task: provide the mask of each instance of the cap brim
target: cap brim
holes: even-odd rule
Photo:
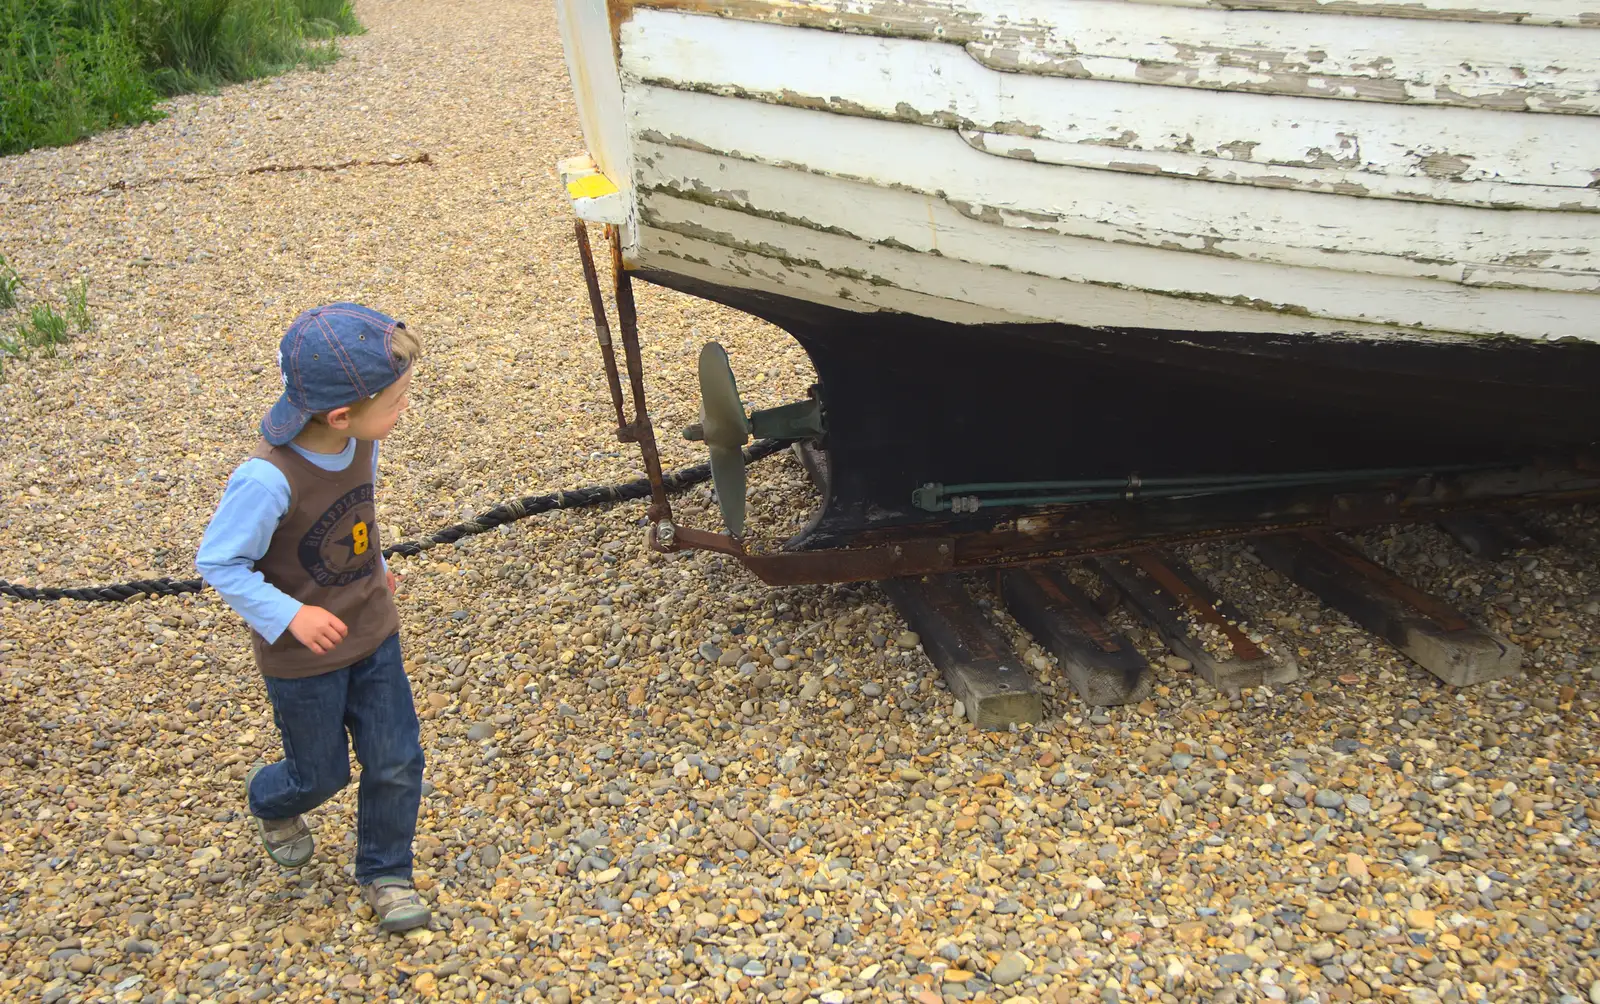
[[[285,395],[279,399],[270,410],[261,423],[261,434],[271,444],[277,446],[285,445],[301,432],[311,417],[311,413],[304,411],[290,403]]]

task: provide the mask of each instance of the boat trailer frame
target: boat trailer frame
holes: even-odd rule
[[[652,492],[647,518],[649,548],[663,554],[703,549],[735,558],[765,583],[776,586],[872,581],[1120,554],[1183,543],[1250,536],[1336,530],[1429,520],[1472,511],[1502,511],[1600,500],[1600,458],[1584,453],[1536,459],[1521,466],[1340,484],[1275,488],[1223,496],[1140,498],[1040,506],[980,529],[953,532],[936,524],[863,532],[858,546],[752,552],[735,536],[680,525],[674,520],[646,398],[636,305],[617,225],[604,223],[610,254],[623,359],[634,415],[627,417],[622,380],[586,223],[579,217],[573,223],[615,419],[617,440],[638,445]],[[796,450],[815,483],[827,495],[826,456],[797,441]]]

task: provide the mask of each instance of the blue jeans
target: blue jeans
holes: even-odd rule
[[[412,848],[420,802],[424,759],[412,693],[402,662],[399,633],[393,634],[370,656],[342,669],[302,679],[264,678],[284,750],[284,759],[261,769],[249,787],[249,812],[267,820],[287,819],[318,807],[350,782],[348,734],[360,766],[355,877],[363,885],[383,876],[412,877]]]

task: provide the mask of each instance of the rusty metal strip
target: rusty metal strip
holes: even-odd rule
[[[1184,604],[1198,618],[1217,627],[1227,638],[1236,658],[1249,662],[1264,658],[1264,653],[1241,631],[1218,611],[1216,607],[1167,566],[1160,556],[1150,550],[1141,550],[1129,555],[1130,559],[1166,592]]]
[[[1106,653],[1120,653],[1124,648],[1107,631],[1099,619],[1088,614],[1081,601],[1074,597],[1069,597],[1058,584],[1054,576],[1042,569],[1030,570],[1029,578],[1052,603],[1052,609],[1059,615],[1069,620],[1074,627]]]
[[[668,550],[693,549],[709,550],[737,558],[768,585],[782,586],[851,581],[878,581],[886,579],[951,571],[955,567],[953,542],[947,539],[927,539],[869,547],[809,552],[801,551],[766,554],[748,552],[735,540],[727,535],[685,527],[674,527],[672,542],[659,542]]]
[[[1469,628],[1470,624],[1461,618],[1457,612],[1434,597],[1413,587],[1391,571],[1371,561],[1337,538],[1320,531],[1303,531],[1304,538],[1374,585],[1432,619],[1441,627],[1449,631],[1457,631]]]
[[[622,255],[621,236],[614,228],[610,228],[612,262],[617,306],[625,359],[632,391],[635,418],[627,427],[634,441],[639,445],[653,495],[647,516],[652,524],[670,520],[671,510],[665,488],[661,464],[646,404],[636,310],[630,277],[624,265]]]
[[[625,442],[631,441],[625,410],[620,378],[605,307],[587,229],[583,219],[574,219],[576,238],[590,300],[595,333],[601,350],[607,380],[616,415],[618,440]]]

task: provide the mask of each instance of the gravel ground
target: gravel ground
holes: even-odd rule
[[[1274,643],[1297,650],[1301,682],[1222,701],[1120,613],[1115,617],[1159,667],[1152,697],[1134,708],[1085,709],[1043,652],[1025,651],[1050,695],[1044,726],[1012,735],[970,732],[905,626],[873,587],[770,590],[715,555],[650,556],[638,506],[538,518],[394,565],[429,766],[418,844],[419,883],[436,909],[434,928],[398,938],[377,933],[351,881],[353,790],[315,814],[320,855],[301,873],[283,873],[260,854],[240,796],[246,765],[274,752],[274,733],[241,623],[211,595],[106,606],[0,603],[0,998],[53,1001],[1015,1000],[1019,1001],[1488,1000],[1599,1002],[1596,738],[1600,526],[1585,512],[1547,517],[1562,545],[1497,563],[1475,561],[1430,528],[1361,537],[1368,552],[1529,648],[1524,677],[1453,692],[1229,544],[1192,548],[1187,555]],[[175,101],[167,121],[0,161],[0,250],[47,292],[88,274],[96,327],[61,356],[8,367],[0,408],[0,576],[41,585],[192,574],[192,553],[224,482],[277,389],[272,353],[282,328],[303,306],[338,297],[372,302],[422,329],[430,344],[408,418],[384,449],[381,516],[389,541],[417,535],[511,496],[638,476],[636,453],[614,444],[556,160],[582,149],[549,3],[362,0],[367,33],[333,67]],[[810,378],[803,353],[767,326],[666,291],[638,289],[658,422],[670,468],[702,459],[676,432],[694,419],[693,350],[712,336],[726,343],[753,405],[792,399]],[[752,471],[752,526],[784,534],[810,500],[796,464],[778,457]],[[259,165],[321,165],[391,159],[396,165],[246,174]],[[718,525],[703,490],[678,503],[696,525]]]

